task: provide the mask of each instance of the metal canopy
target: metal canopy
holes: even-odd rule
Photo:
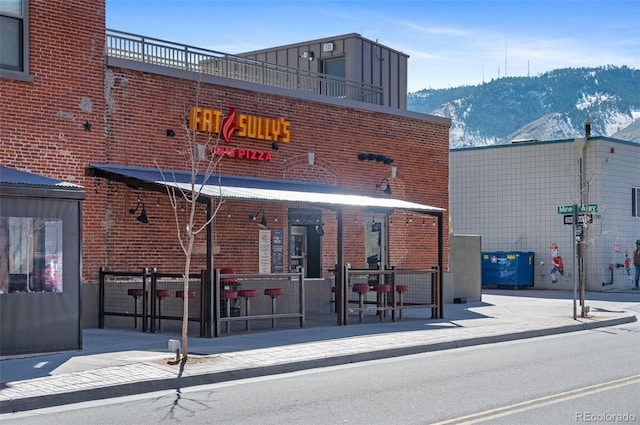
[[[210,205],[212,198],[219,197],[231,199],[254,200],[287,203],[304,203],[336,210],[337,230],[336,286],[340,288],[336,295],[338,325],[346,325],[348,313],[347,283],[343,272],[344,266],[344,227],[342,206],[385,210],[402,209],[435,216],[437,220],[438,244],[437,248],[438,266],[441,271],[443,267],[443,217],[444,209],[397,199],[360,195],[353,191],[343,189],[327,184],[243,177],[218,175],[212,175],[207,180],[203,174],[197,174],[196,179],[197,188],[204,196],[202,201]],[[166,170],[103,164],[92,164],[86,171],[89,176],[100,177],[153,191],[166,192],[167,187],[179,188],[191,191],[191,173],[183,171]],[[211,250],[213,238],[213,229],[210,223],[207,227],[207,272],[213,282],[213,256]],[[443,282],[442,273],[439,273],[439,308],[434,313],[437,318],[443,318],[442,300],[442,290]],[[207,220],[211,219],[211,208],[207,208]],[[213,291],[219,291],[218,287],[214,285]],[[214,305],[214,310],[220,306]]]
[[[220,175],[212,175],[205,181],[204,174],[197,174],[196,179],[196,191],[201,187],[201,194],[209,198],[217,197],[231,199],[254,200],[263,200],[273,202],[298,202],[324,206],[330,209],[341,206],[351,206],[365,208],[399,209],[427,213],[442,213],[444,209],[398,199],[361,195],[351,190],[343,189],[327,184]],[[145,187],[149,189],[166,191],[166,187],[180,188],[187,191],[191,191],[191,173],[183,171],[155,169],[103,164],[91,164],[91,174],[95,176],[123,182],[133,186]]]
[[[78,185],[42,176],[28,172],[0,165],[0,196],[8,196],[37,198],[77,199],[81,200],[85,199],[85,193],[82,187]]]

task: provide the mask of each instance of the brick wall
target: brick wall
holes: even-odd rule
[[[238,113],[268,118],[282,117],[291,122],[291,143],[280,143],[279,150],[271,150],[271,142],[234,136],[227,146],[271,152],[272,162],[249,161],[232,158],[223,159],[221,173],[266,178],[324,182],[358,190],[363,194],[384,195],[375,186],[382,178],[390,177],[390,166],[374,161],[358,161],[358,152],[379,153],[393,158],[398,169],[397,178],[390,178],[394,197],[444,208],[448,208],[448,127],[424,121],[231,88],[195,82],[119,68],[110,68],[107,72],[107,103],[111,106],[106,120],[108,128],[106,160],[111,163],[133,166],[185,169],[184,157],[178,153],[186,148],[184,117],[190,105],[225,111],[233,105]],[[174,269],[182,267],[184,260],[178,245],[175,221],[166,196],[131,189],[125,185],[102,182],[108,186],[109,204],[106,209],[108,220],[107,239],[117,241],[119,235],[126,235],[127,242],[109,243],[105,259],[110,268],[117,269],[145,266]],[[214,258],[215,267],[233,267],[236,271],[253,272],[258,268],[258,227],[249,222],[249,216],[263,208],[272,230],[285,230],[285,262],[288,237],[285,205],[262,202],[226,201],[215,220],[215,245],[221,250]],[[389,264],[404,268],[425,268],[437,264],[437,229],[432,218],[397,210],[392,216],[389,235]],[[344,215],[346,256],[345,261],[357,265],[364,264],[363,217],[359,210],[347,208]],[[336,259],[336,212],[324,209],[323,269],[332,268]],[[127,210],[134,205],[139,193],[146,205],[150,223],[142,226]],[[200,268],[206,265],[204,236],[197,241],[199,254],[194,256],[194,268]],[[307,152],[315,153],[315,165],[308,165]],[[177,137],[166,137],[167,128],[175,129]],[[200,208],[200,218],[204,218],[204,209]]]
[[[84,177],[84,167],[95,158],[105,158],[104,108],[104,64],[103,49],[105,37],[105,5],[103,0],[30,0],[29,5],[29,72],[33,77],[33,83],[0,78],[0,161],[4,165],[84,186],[89,195],[83,205],[83,233],[84,269],[93,273],[102,262],[106,236],[102,221],[105,199],[102,193],[94,193],[94,179]],[[91,123],[91,131],[85,131],[84,122]]]
[[[394,197],[448,209],[448,126],[409,118],[208,84],[197,85],[194,81],[118,68],[106,68],[103,53],[105,33],[105,1],[30,1],[30,72],[34,78],[33,83],[0,79],[0,136],[2,164],[85,186],[86,199],[83,203],[83,282],[97,282],[99,266],[111,270],[137,270],[143,267],[157,267],[163,271],[175,272],[183,269],[184,257],[178,242],[174,212],[166,195],[83,175],[91,162],[150,167],[186,169],[183,152],[185,145],[184,119],[188,107],[194,105],[225,111],[233,105],[239,113],[269,118],[283,117],[291,122],[291,141],[272,151],[270,142],[234,137],[229,146],[271,152],[274,161],[262,162],[225,158],[220,165],[222,174],[323,182],[357,190],[364,194],[384,195],[374,185],[390,175],[390,165],[356,159],[359,152],[379,153],[394,158],[398,178],[390,178]],[[287,253],[287,206],[275,203],[226,201],[214,220],[215,267],[232,267],[241,272],[255,272],[258,267],[258,227],[249,222],[249,216],[264,208],[271,229],[285,231],[285,268]],[[436,263],[437,229],[417,215],[396,211],[391,218],[389,237],[389,264],[404,268],[428,268]],[[346,263],[364,264],[363,213],[353,208],[344,208]],[[324,209],[323,270],[333,267],[336,260],[336,212]],[[196,240],[193,270],[206,267],[204,231]],[[128,210],[135,207],[138,196],[145,204],[150,223],[141,225]],[[196,207],[200,224],[205,215],[204,205]],[[315,165],[307,163],[307,152],[315,152]],[[175,129],[176,137],[166,137],[167,128]],[[92,131],[85,131],[84,122],[90,122]],[[445,240],[445,259],[449,247]]]

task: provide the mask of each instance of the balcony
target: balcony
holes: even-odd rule
[[[319,73],[292,68],[195,47],[113,30],[107,30],[105,52],[107,56],[178,69],[281,88],[331,97],[347,99],[372,104],[382,105],[382,87],[373,86]]]

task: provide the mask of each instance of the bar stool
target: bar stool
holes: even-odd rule
[[[368,283],[354,283],[352,290],[353,292],[358,294],[359,300],[359,321],[361,322],[363,321],[364,305],[364,300],[365,294],[369,292],[370,288]]]
[[[137,307],[138,297],[143,297],[144,293],[143,289],[134,288],[130,288],[127,292],[128,295],[133,297],[134,299],[134,328],[137,328]]]
[[[399,308],[400,310],[399,317],[401,321],[403,317],[403,294],[409,290],[409,285],[397,285],[396,288],[397,293],[398,291],[399,297]]]
[[[196,294],[196,291],[194,290],[189,290],[187,295],[189,299],[190,298],[195,298]],[[176,291],[176,297],[179,298],[184,298],[184,291],[182,290],[178,290],[180,291]]]
[[[222,290],[220,295],[220,299],[225,300],[226,312],[226,316],[228,319],[231,315],[231,309],[230,311],[231,304],[231,300],[234,300],[238,298],[238,291]],[[230,321],[226,321],[226,325],[227,333],[230,333]]]
[[[382,310],[378,312],[381,321],[383,317],[386,317],[386,314],[388,294],[392,289],[390,284],[381,284],[373,286],[373,291],[377,292],[377,297],[378,307],[382,307]]]
[[[224,287],[220,289],[227,290],[231,290],[236,288],[226,287],[239,282],[237,277],[225,277],[220,279],[220,281],[225,287]],[[231,275],[235,274],[235,272],[233,268],[223,268],[220,270],[220,274],[225,275]]]
[[[245,299],[245,314],[246,316],[250,316],[250,299],[254,297],[257,297],[257,290],[253,289],[245,289],[243,290],[239,290],[238,292],[238,296]],[[246,321],[246,330],[250,332],[250,321],[248,318]]]
[[[230,291],[238,291],[240,286],[238,277],[221,277],[220,280],[221,286],[220,290],[223,291],[225,290]],[[233,315],[230,311],[229,316],[238,316],[240,308],[239,302],[234,302],[232,306],[227,306],[227,310],[231,308],[233,311]],[[220,269],[220,275],[235,275],[235,272],[233,268],[226,267]]]
[[[171,293],[171,291],[167,289],[159,289],[157,290],[156,291],[156,296],[158,303],[158,330],[161,330],[161,318],[162,314],[161,309],[162,299],[168,297],[170,297]]]
[[[334,312],[336,312],[337,314],[338,309],[336,297],[337,292],[337,288],[336,286],[332,286],[331,288],[331,292],[333,295],[333,300],[332,300],[334,304]]]
[[[264,290],[264,294],[271,297],[272,303],[272,315],[275,316],[276,314],[276,301],[277,297],[283,295],[283,289],[281,288],[265,288]],[[275,328],[275,317],[272,317],[272,328]]]

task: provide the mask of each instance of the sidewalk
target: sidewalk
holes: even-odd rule
[[[138,330],[88,329],[83,332],[83,347],[82,351],[7,358],[0,359],[0,413],[5,413],[141,393],[235,380],[239,379],[425,352],[563,333],[634,322],[640,313],[640,294],[636,291],[626,290],[604,293],[588,293],[586,305],[591,309],[587,318],[579,318],[574,321],[572,293],[562,291],[520,290],[484,290],[481,302],[462,304],[447,304],[444,310],[445,320],[420,319],[428,313],[418,310],[406,310],[402,321],[364,324],[357,324],[357,316],[350,317],[351,325],[282,330],[254,333],[241,333],[210,339],[191,336],[189,340],[189,361],[184,368],[168,364],[176,355],[168,352],[168,339],[181,339],[178,333],[145,334]]]

